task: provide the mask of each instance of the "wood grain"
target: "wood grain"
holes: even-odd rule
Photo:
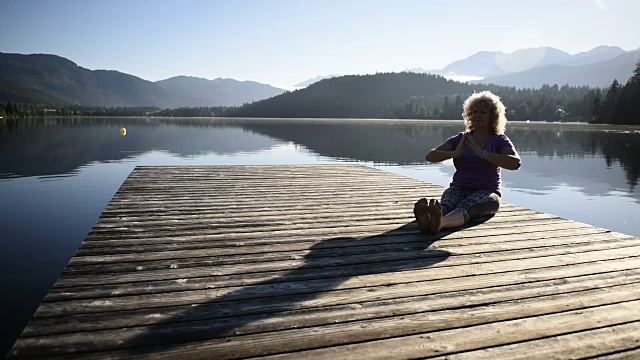
[[[494,217],[474,220],[461,228],[430,235],[421,234],[413,221],[412,206],[420,197],[440,197],[442,187],[360,165],[136,167],[116,193],[9,353],[8,358],[80,358],[103,359],[137,357],[207,359],[262,357],[285,358],[445,358],[458,359],[606,357],[616,359],[637,357],[640,339],[640,239],[505,202]]]

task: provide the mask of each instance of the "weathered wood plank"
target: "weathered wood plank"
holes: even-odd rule
[[[111,228],[100,231],[102,238],[112,236],[126,239],[139,238],[156,238],[176,234],[180,236],[200,234],[205,234],[209,235],[230,233],[232,235],[242,234],[248,236],[257,233],[262,235],[281,236],[300,234],[314,235],[318,233],[326,233],[329,228],[335,231],[346,227],[362,231],[375,226],[385,232],[410,224],[408,218],[401,222],[396,219],[379,219],[374,222],[368,223],[357,219],[335,222],[325,225],[313,223],[306,223],[285,225],[271,226],[267,223],[263,224],[254,224],[250,227],[227,227],[213,228],[207,225],[193,226],[167,226],[160,228],[146,229],[142,226],[123,226],[119,228]],[[534,221],[548,220],[556,222],[558,218],[552,215],[542,214],[532,214],[534,215],[515,216],[508,218],[492,218],[488,225],[492,227],[506,226],[514,227]],[[448,231],[431,237],[431,239],[439,239],[452,231]],[[94,234],[88,234],[94,240]]]
[[[329,240],[333,237],[339,237],[340,233],[312,237],[306,236],[280,236],[266,239],[259,237],[253,241],[244,237],[228,238],[222,238],[209,240],[198,237],[173,237],[171,243],[148,242],[144,240],[123,240],[107,242],[84,242],[75,255],[73,261],[84,261],[79,258],[86,256],[93,256],[185,250],[206,249],[212,252],[218,251],[221,256],[225,254],[257,253],[271,251],[282,251],[303,250],[314,246],[322,246],[323,242]],[[479,232],[465,233],[465,244],[476,243],[480,244],[495,243],[513,240],[512,235],[517,234],[524,236],[527,234],[529,239],[539,239],[564,236],[580,232],[584,234],[605,232],[607,231],[589,225],[571,222],[549,222],[541,229],[538,225],[520,226],[516,227],[510,226],[502,228],[502,234],[497,227],[482,231],[483,239],[478,241],[473,235]],[[395,243],[400,244],[428,240],[421,234],[416,234],[415,225],[408,231],[394,231],[394,235],[388,235],[372,232],[347,233],[343,237],[371,245]],[[462,232],[456,232],[446,236],[447,246],[454,246],[463,239],[455,236]],[[431,248],[439,246],[436,241]],[[333,247],[343,247],[336,243]],[[491,236],[489,240],[485,240],[486,236]],[[346,240],[344,246],[350,246]]]
[[[124,344],[142,346],[156,345],[151,350],[154,358],[210,358],[214,353],[216,358],[240,358],[294,352],[297,358],[328,357],[335,358],[414,358],[466,351],[588,330],[640,321],[640,301],[636,300],[640,291],[635,284],[624,291],[604,292],[598,295],[591,294],[577,299],[574,293],[474,307],[389,317],[370,320],[330,324],[262,333],[216,337],[207,329],[196,335],[200,327],[194,323],[185,337],[186,327],[131,328],[125,333],[108,330],[86,333],[55,335],[35,339],[20,338],[13,350],[24,356],[38,356],[44,347],[49,355],[93,351],[105,351],[116,349]],[[115,351],[107,355],[118,357],[132,355],[130,350]],[[166,345],[169,341],[180,345]]]
[[[466,351],[499,345],[568,334],[611,326],[623,325],[630,322],[638,322],[637,314],[640,310],[638,301],[631,301],[570,311],[526,317],[520,319],[503,321],[498,319],[502,318],[501,314],[493,312],[491,308],[477,309],[481,311],[477,314],[474,308],[469,315],[495,319],[499,321],[480,325],[394,338],[350,345],[332,347],[315,351],[306,351],[295,354],[296,357],[309,359],[318,358],[382,359],[387,358],[417,358],[441,356],[445,354]],[[189,352],[192,346],[188,346],[164,351],[153,355],[161,358],[169,354],[192,356]],[[538,302],[530,305],[534,307],[545,306],[563,307],[558,303],[554,304]],[[623,340],[623,349],[636,341],[627,342]],[[449,316],[444,316],[436,321],[447,322]],[[280,350],[265,349],[262,353],[266,353],[270,350],[277,354]],[[477,318],[470,321],[465,318],[463,322],[476,322]],[[625,334],[619,334],[617,338],[626,338]],[[225,354],[233,355],[233,349]],[[451,323],[452,328],[460,325]],[[199,348],[193,356],[200,353]],[[528,313],[528,309],[521,309]],[[315,335],[320,338],[321,333]],[[433,326],[439,327],[442,323]],[[217,345],[206,344],[213,347]]]
[[[54,316],[69,313],[79,313],[111,311],[136,308],[143,306],[155,307],[185,304],[198,304],[224,297],[228,298],[233,295],[233,300],[249,297],[264,297],[276,294],[280,296],[367,286],[382,286],[399,281],[408,282],[422,277],[425,271],[415,271],[410,274],[406,271],[401,271],[396,274],[368,274],[356,276],[346,276],[338,271],[330,277],[303,281],[296,283],[275,283],[267,282],[262,285],[257,285],[247,288],[239,288],[229,287],[177,292],[170,297],[155,294],[114,297],[103,301],[96,301],[92,299],[61,302],[44,302],[37,311],[35,316]],[[450,278],[460,277],[484,271],[508,271],[521,270],[525,267],[520,259],[491,263],[477,263],[473,270],[466,266],[459,266],[454,268],[448,266],[440,271],[448,274]],[[620,256],[629,252],[627,248],[580,253],[569,257],[586,261],[595,261],[602,260],[599,256],[607,255]],[[567,261],[565,255],[528,259],[532,266],[550,266]],[[429,262],[421,264],[423,268],[431,263],[435,265],[441,264],[448,257],[444,256],[432,258]],[[315,272],[315,270],[305,268],[297,270],[299,272]],[[399,275],[402,280],[395,280]],[[415,267],[415,263],[410,264]]]
[[[443,250],[424,251],[398,254],[394,261],[385,261],[387,254],[379,254],[372,260],[371,255],[343,257],[324,259],[313,268],[331,268],[336,276],[343,270],[360,264],[364,266],[365,271],[372,271],[371,263],[377,266],[384,266],[388,264],[392,269],[423,268],[427,266],[434,268],[474,264],[474,270],[486,267],[499,267],[511,265],[521,268],[540,261],[544,264],[570,263],[574,261],[596,261],[616,258],[627,257],[635,252],[640,251],[639,247],[617,247],[614,243],[598,241],[593,244],[587,245],[592,251],[578,251],[569,247],[517,250],[501,253],[478,254],[454,256]],[[306,259],[290,259],[263,263],[220,265],[213,268],[208,266],[153,270],[145,271],[141,269],[135,273],[115,274],[97,274],[86,276],[63,273],[55,285],[60,287],[105,284],[114,284],[141,281],[181,279],[210,276],[219,276],[237,274],[258,274],[271,271],[287,271],[305,266]],[[462,275],[467,267],[454,268]],[[606,235],[604,239],[612,239],[612,235]],[[624,241],[632,239],[621,235]],[[448,261],[444,264],[438,264],[444,259]],[[528,259],[526,263],[521,260]]]
[[[495,216],[435,235],[420,234],[413,220],[412,207],[419,197],[439,197],[444,188],[362,166],[344,165],[181,167],[137,167],[123,183],[20,337],[8,357],[121,358],[147,356],[162,358],[243,358],[257,356],[307,358],[397,358],[442,356],[466,358],[553,356],[578,357],[608,356],[616,359],[637,355],[640,314],[640,239],[506,203]]]
[[[44,301],[61,301],[77,299],[104,298],[116,296],[134,295],[217,288],[233,286],[247,286],[268,282],[272,283],[297,281],[324,278],[328,272],[319,270],[315,272],[292,272],[286,271],[269,273],[251,277],[233,275],[216,277],[208,277],[185,279],[170,281],[165,280],[108,285],[53,288]],[[620,259],[593,261],[589,261],[582,263],[568,263],[560,265],[547,267],[540,264],[533,264],[534,267],[523,270],[506,271],[502,268],[493,271],[486,269],[477,273],[464,275],[458,279],[469,276],[471,282],[477,282],[474,286],[484,286],[488,287],[502,285],[508,281],[523,282],[548,280],[570,276],[577,276],[635,269],[640,257],[629,257]],[[449,272],[443,270],[439,272],[426,273],[422,272],[415,274],[409,271],[400,273],[394,272],[388,272],[388,276],[396,281],[390,280],[385,284],[386,288],[393,288],[405,284],[409,286],[420,286],[419,282],[430,282],[428,286],[435,286],[433,281],[441,281],[446,284],[451,282],[453,271]],[[353,271],[340,273],[346,276],[361,276],[367,274]],[[465,282],[456,281],[456,285],[460,288]],[[406,279],[405,283],[398,279]],[[338,291],[334,287],[331,291]],[[378,269],[382,272],[387,269]]]
[[[302,250],[253,252],[246,254],[229,254],[223,255],[214,249],[212,252],[202,249],[191,251],[167,251],[155,253],[150,252],[138,254],[105,256],[81,257],[67,267],[66,272],[69,276],[80,274],[101,274],[194,267],[261,263],[299,259],[305,259],[305,266],[312,264],[317,267],[325,266],[322,259],[326,259],[329,266],[334,266],[335,258],[339,256],[349,260],[348,262],[355,263],[405,260],[409,257],[419,259],[434,256],[425,250],[424,242],[411,242],[413,243],[364,245],[335,248],[311,248]],[[531,250],[541,248],[549,249],[558,248],[562,251],[570,250],[574,253],[590,249],[594,246],[591,242],[603,238],[612,239],[605,245],[609,247],[627,247],[634,244],[635,239],[623,237],[620,241],[607,232],[585,232],[579,233],[572,231],[557,239],[549,237],[543,246],[530,236],[511,235],[509,241],[499,244],[487,244],[472,246],[449,246],[429,249],[437,256],[439,251],[446,251],[453,255],[486,254],[494,252],[504,252],[524,249]]]
[[[486,349],[449,355],[445,358],[450,360],[501,359],[536,359],[545,360],[553,358],[586,358],[599,357],[620,350],[626,350],[629,345],[640,341],[640,322],[631,322],[633,323],[619,325],[593,330],[584,331],[550,338],[525,342]],[[623,355],[630,359],[637,359],[638,352],[630,352],[604,357],[609,359],[616,358],[622,358]]]
[[[600,290],[609,292],[617,287],[632,284],[636,287],[640,282],[640,269],[612,271],[603,264],[595,265],[582,265],[579,273],[573,271],[568,275],[566,267],[542,271],[502,273],[496,276],[473,276],[457,279],[453,287],[449,279],[434,280],[427,283],[416,282],[404,284],[390,285],[374,291],[369,287],[341,290],[332,290],[319,294],[315,297],[294,302],[295,298],[291,298],[287,307],[283,309],[281,296],[277,299],[262,298],[233,300],[232,304],[226,301],[210,302],[197,307],[185,306],[174,306],[157,309],[145,308],[125,311],[34,318],[34,323],[39,325],[24,334],[29,336],[170,323],[174,322],[197,321],[220,318],[236,318],[237,327],[247,334],[253,322],[245,319],[253,317],[264,321],[265,314],[278,313],[269,317],[269,323],[274,329],[291,328],[334,322],[337,318],[342,322],[419,312],[427,309],[431,311],[480,305],[531,297],[537,297],[562,293]],[[229,322],[225,322],[226,329],[230,328]],[[259,330],[265,332],[264,323]],[[604,270],[608,272],[596,273]]]
[[[280,244],[313,239],[317,242],[337,237],[358,239],[367,238],[382,238],[391,236],[410,235],[418,236],[416,223],[411,223],[404,226],[384,225],[360,226],[343,229],[339,228],[326,228],[309,230],[309,233],[265,232],[217,234],[198,233],[177,235],[168,234],[162,237],[123,237],[116,239],[105,237],[101,239],[90,240],[91,233],[83,243],[80,249],[115,248],[138,245],[161,245],[183,243],[195,243],[202,242],[212,246],[228,247],[226,246],[239,247],[257,245]],[[489,229],[483,228],[483,232],[495,231],[497,233],[487,234],[487,241],[491,241],[493,235],[504,235],[518,231],[530,233],[535,232],[537,228],[543,231],[550,230],[588,227],[589,225],[577,223],[572,221],[558,218],[526,221],[495,223]],[[449,239],[466,237],[472,242],[475,236],[468,229],[454,231],[445,230],[436,236],[420,234],[420,238],[425,240],[434,239]]]

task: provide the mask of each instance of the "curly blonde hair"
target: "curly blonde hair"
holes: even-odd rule
[[[467,133],[474,130],[471,118],[472,111],[475,106],[482,105],[487,106],[489,109],[491,124],[495,134],[504,134],[507,122],[506,113],[506,108],[499,97],[489,91],[483,91],[478,93],[474,93],[465,100],[463,104],[463,111],[462,115],[465,121]]]

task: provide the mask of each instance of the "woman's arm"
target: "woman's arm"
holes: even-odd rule
[[[467,135],[465,134],[458,145],[455,149],[448,143],[446,142],[428,152],[425,159],[430,162],[441,162],[448,159],[455,158],[459,157],[463,153],[465,145],[465,139]]]
[[[508,170],[516,170],[520,168],[521,164],[521,160],[514,148],[510,146],[502,148],[499,153],[494,153],[483,150],[478,146],[473,137],[469,136],[466,140],[468,144],[476,154],[477,156],[498,166],[504,168]]]
[[[521,165],[521,160],[519,156],[515,150],[511,147],[506,147],[501,149],[500,153],[495,153],[484,151],[482,157],[483,159],[508,170],[518,170]]]

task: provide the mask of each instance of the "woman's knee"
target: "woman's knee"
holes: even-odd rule
[[[497,194],[493,193],[488,195],[485,201],[471,205],[467,210],[470,218],[474,218],[488,216],[496,214],[499,210],[500,206],[500,198]]]
[[[454,210],[461,201],[463,201],[466,196],[465,192],[463,189],[453,186],[451,186],[444,191],[441,197],[440,203],[443,209],[443,214],[447,215],[446,214]]]

